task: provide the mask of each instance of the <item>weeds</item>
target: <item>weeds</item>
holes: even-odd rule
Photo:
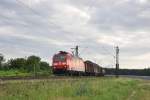
[[[142,96],[143,96],[145,92],[147,97],[150,92],[149,87],[148,88],[146,87],[150,85],[142,85],[139,87],[138,88],[139,81],[129,79],[125,79],[119,78],[121,79],[109,78],[78,78],[74,79],[68,78],[69,79],[61,80],[48,80],[32,81],[34,80],[26,81],[21,81],[23,82],[18,81],[14,83],[13,82],[8,83],[0,84],[0,100],[126,100],[131,93],[132,93],[133,89],[138,90],[143,94],[139,94]],[[135,97],[133,98],[136,98],[132,100],[134,100],[138,99]],[[134,96],[140,96],[138,95],[134,94],[136,95]]]

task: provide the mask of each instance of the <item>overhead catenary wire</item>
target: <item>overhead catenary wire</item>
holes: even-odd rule
[[[103,46],[101,46],[103,50],[104,50],[106,54],[111,56],[113,60],[112,59],[112,63],[111,66],[114,67],[115,67],[115,62],[116,56],[109,51],[108,49]]]
[[[79,55],[84,53],[84,51],[89,47],[81,47],[83,48],[82,51],[80,51]],[[80,47],[80,46],[79,45],[79,47]]]
[[[115,55],[109,52],[110,51],[103,46],[101,46],[104,51],[109,55],[113,57],[115,57]]]
[[[23,6],[31,11],[31,12],[45,20],[49,25],[53,25],[58,28],[60,29],[62,27],[60,27],[54,23],[50,22],[43,18],[43,16],[38,12],[32,8],[28,5],[24,3],[20,0],[16,0],[19,5],[22,6]],[[108,51],[104,46],[102,46],[103,50],[107,53],[105,54],[112,56],[114,59],[115,56]],[[92,6],[94,3],[93,4],[94,0],[92,0],[91,3],[90,7],[88,8],[90,8],[94,7]],[[86,46],[86,48],[84,50],[88,48]],[[82,52],[83,52],[83,51],[82,50]]]
[[[115,55],[111,53],[108,49],[103,46],[101,46],[101,47],[105,53],[107,55],[113,58],[112,59],[110,62],[111,63],[104,66],[109,67],[111,67],[109,68],[114,67],[115,67]]]
[[[92,57],[92,58],[94,62],[99,64],[103,66],[107,66],[108,65],[104,64],[104,60],[105,62],[104,58],[99,59],[101,58],[97,59],[96,57]],[[80,52],[80,54],[86,53],[86,55],[92,54],[93,52],[89,50],[91,49],[88,47],[83,47],[85,48],[82,50],[83,53]],[[87,58],[89,59],[87,56],[84,58],[88,59]],[[111,64],[113,63],[109,64],[109,65],[113,65]],[[89,48],[88,50],[87,48],[88,48]],[[85,52],[83,52],[84,50]],[[86,50],[87,51],[85,51],[85,50]]]
[[[64,32],[67,33],[68,33],[66,29],[65,31],[64,27],[63,29],[62,26],[58,24],[58,25],[55,23],[51,21],[51,22],[47,20],[45,19],[47,18],[43,18],[45,16],[43,16],[38,12],[33,9],[33,8],[28,5],[24,3],[20,0],[16,0],[16,1],[20,6],[24,6],[26,8],[30,10],[30,12],[31,12],[36,15],[42,18],[42,21],[43,20],[49,25],[52,27],[56,28],[54,29],[59,29],[59,30]],[[74,40],[76,40],[75,38]],[[48,29],[48,31],[49,31],[49,30]],[[50,30],[50,32],[51,32],[51,31]]]
[[[111,56],[112,58],[113,56],[113,63],[114,63],[115,59],[115,55],[109,52],[109,50],[108,50],[103,46],[101,46],[105,53],[106,54]],[[90,7],[88,8],[92,8],[94,3],[94,1],[97,1],[95,0],[91,0]],[[112,66],[116,66],[114,65],[116,64],[112,64]]]
[[[28,5],[19,0],[16,0],[16,1],[19,5],[24,7],[30,10],[30,12],[31,12],[38,16],[42,18],[42,20],[43,20],[50,25],[52,25],[62,30],[62,28],[54,23],[52,22],[47,21],[44,17],[43,19],[43,17],[40,13],[36,11]]]
[[[92,8],[94,3],[95,3],[96,0],[89,0],[91,1],[89,7],[90,8]]]

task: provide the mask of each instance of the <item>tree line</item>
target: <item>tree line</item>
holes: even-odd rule
[[[0,70],[9,70],[14,69],[15,71],[15,69],[28,72],[32,72],[45,71],[50,71],[51,69],[51,68],[47,62],[41,61],[41,58],[37,56],[35,56],[33,55],[26,58],[17,58],[11,59],[6,61],[3,55],[1,53],[0,55]]]
[[[146,68],[148,69],[119,69],[118,74],[121,75],[132,75],[145,76],[150,76],[150,68]],[[106,68],[106,70],[105,68],[106,74],[111,75],[115,75],[116,69],[112,68]]]

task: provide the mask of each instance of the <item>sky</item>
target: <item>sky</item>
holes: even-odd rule
[[[115,46],[119,45],[120,51],[120,68],[136,68],[140,69],[142,68],[146,68],[150,66],[150,19],[150,0],[0,0],[0,51],[5,57],[7,59],[19,57],[26,57],[31,55],[35,55],[40,56],[42,60],[46,61],[51,64],[51,60],[53,55],[59,51],[66,51],[71,52],[71,48],[79,44],[79,48],[80,56],[85,60],[91,60],[105,67],[114,67],[115,61],[114,57],[115,53]]]

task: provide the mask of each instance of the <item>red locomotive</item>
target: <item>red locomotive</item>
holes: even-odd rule
[[[70,74],[83,74],[85,72],[84,61],[83,62],[82,58],[75,56],[67,52],[61,51],[59,53],[54,55],[53,58],[53,64],[52,62],[53,69],[53,73],[56,74],[65,74],[63,73]]]
[[[56,54],[53,56],[53,60],[52,65],[54,75],[55,74],[61,74],[82,75],[103,76],[104,74],[104,69],[100,66],[99,65],[94,63],[90,61],[85,61],[85,62],[81,59],[83,58],[81,58],[76,55],[76,56],[69,53],[68,52],[60,51],[60,52]]]

